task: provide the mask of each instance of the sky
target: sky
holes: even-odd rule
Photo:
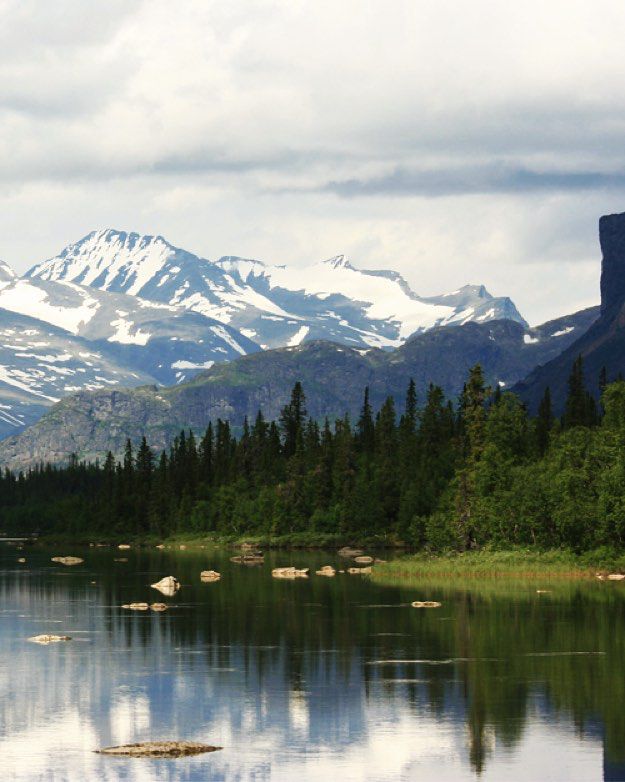
[[[618,0],[525,0],[524,4],[489,0],[177,0],[0,0],[0,257],[21,273],[94,229],[109,227],[165,236],[172,243],[210,259],[230,254],[299,266],[344,253],[356,267],[398,269],[418,294],[433,295],[471,283],[484,283],[494,295],[509,295],[532,325],[598,302],[600,263],[597,227],[600,214],[625,211],[625,4]]]

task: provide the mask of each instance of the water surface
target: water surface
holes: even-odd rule
[[[249,568],[229,562],[230,553],[97,549],[0,548],[0,772],[3,780],[295,780],[507,780],[625,780],[625,583],[439,584],[416,587],[380,586],[360,576],[314,577],[293,582],[271,579],[271,566],[345,565],[334,553],[271,553],[263,567]],[[219,753],[178,760],[121,759],[93,754],[100,746],[156,739],[189,739],[224,747]],[[148,585],[170,573],[184,584],[176,598],[164,598]],[[168,602],[170,609],[162,614],[129,612],[120,605],[143,600]],[[70,634],[71,642],[44,647],[25,640],[38,633]],[[49,562],[52,555],[83,555],[85,564],[69,568]],[[416,598],[442,601],[440,609],[419,610],[409,607]],[[221,582],[201,584],[201,569],[221,570]]]

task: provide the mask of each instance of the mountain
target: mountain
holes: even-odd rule
[[[599,315],[595,307],[531,330],[512,320],[438,327],[417,335],[395,350],[353,348],[326,341],[310,341],[301,345],[259,352],[213,366],[188,382],[168,388],[144,387],[137,389],[82,391],[61,401],[25,432],[0,442],[0,465],[20,469],[41,461],[66,461],[72,452],[90,460],[103,455],[109,449],[121,454],[127,437],[136,442],[145,434],[154,449],[166,448],[182,427],[202,432],[210,421],[221,417],[240,427],[246,415],[251,420],[261,407],[267,418],[276,419],[297,379],[304,385],[309,413],[316,418],[341,416],[347,412],[354,418],[359,414],[364,386],[369,385],[373,405],[378,405],[390,394],[401,408],[409,378],[414,378],[422,401],[431,382],[441,385],[452,398],[460,392],[470,367],[481,362],[488,382],[509,387],[536,365],[557,356]]]
[[[36,421],[45,411],[61,398],[81,389],[91,390],[116,386],[124,387],[149,382],[152,378],[139,370],[130,369],[116,360],[114,356],[95,347],[93,343],[70,334],[64,330],[42,321],[0,308],[0,438],[9,435]]]
[[[599,397],[599,376],[604,367],[609,381],[621,374],[625,375],[625,213],[602,216],[599,222],[599,235],[602,254],[601,285],[601,306],[599,316],[590,328],[573,341],[561,354],[533,370],[523,381],[516,385],[514,389],[526,402],[531,411],[536,411],[546,387],[550,388],[554,410],[558,414],[563,412],[568,389],[568,379],[574,360],[581,354],[584,360],[584,369],[587,386],[595,396]]]
[[[104,291],[121,293],[195,311],[228,325],[264,348],[291,346],[318,339],[327,339],[359,347],[397,348],[410,336],[441,325],[508,319],[527,325],[510,299],[492,297],[483,286],[470,285],[452,293],[434,297],[417,296],[398,272],[358,270],[341,256],[303,268],[290,268],[229,256],[213,262],[171,245],[162,236],[143,236],[109,229],[91,233],[56,256],[33,267],[26,277],[45,281],[68,281]]]
[[[5,264],[0,270],[0,308],[44,321],[75,336],[81,337],[126,365],[147,372],[153,381],[167,384],[181,381],[193,370],[206,368],[216,361],[227,360],[259,349],[256,344],[230,327],[201,314],[123,294],[104,292],[69,282],[12,277]]]

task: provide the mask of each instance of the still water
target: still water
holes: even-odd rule
[[[438,782],[472,780],[625,780],[625,584],[423,584],[418,587],[380,586],[358,575],[288,581],[271,579],[271,566],[343,565],[336,554],[272,552],[262,567],[249,568],[229,562],[230,553],[97,549],[1,549],[0,554],[0,777],[4,780],[350,780],[434,780]],[[126,759],[93,754],[98,747],[156,739],[195,740],[224,747],[219,753],[174,760]],[[148,585],[166,575],[175,575],[183,585],[175,598],[164,598]],[[120,608],[125,602],[166,601],[171,608],[163,614],[131,612]],[[72,636],[69,642],[41,647],[26,640],[41,632]],[[86,563],[71,568],[49,562],[52,555],[82,555]],[[416,599],[441,600],[442,608],[419,611],[409,606]],[[204,585],[198,576],[203,568],[220,570],[222,581]]]

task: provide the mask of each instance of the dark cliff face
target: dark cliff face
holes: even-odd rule
[[[558,356],[544,365],[536,367],[526,378],[513,389],[528,405],[530,411],[535,412],[547,386],[550,390],[555,412],[559,415],[563,410],[568,390],[568,378],[574,361],[580,354],[584,361],[584,371],[587,388],[595,397],[599,397],[599,375],[605,367],[608,381],[616,379],[619,374],[625,374],[625,213],[602,216],[599,222],[599,235],[602,254],[601,281],[601,304],[600,315],[591,328]]]
[[[625,302],[625,213],[602,216],[599,222],[599,233],[602,256],[601,281],[601,310],[602,316],[614,316],[618,310]]]

